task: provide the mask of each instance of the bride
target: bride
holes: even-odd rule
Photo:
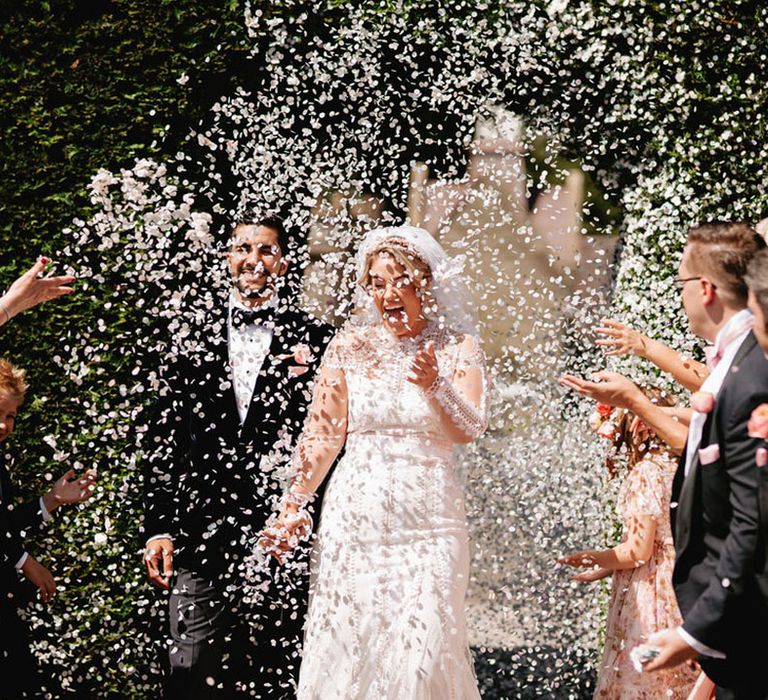
[[[294,454],[294,476],[277,521],[262,534],[261,548],[280,559],[312,530],[307,508],[342,447],[346,448],[327,485],[311,562],[311,588],[298,693],[299,700],[362,699],[479,699],[467,638],[464,605],[470,562],[463,494],[455,471],[454,444],[471,442],[484,432],[487,421],[487,384],[484,359],[455,260],[449,260],[441,246],[423,229],[406,226],[373,230],[366,235],[357,254],[358,316],[337,335],[325,353],[308,418]]]

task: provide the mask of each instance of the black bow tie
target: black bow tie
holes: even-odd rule
[[[275,310],[271,307],[259,307],[252,309],[247,309],[239,307],[233,307],[231,317],[233,327],[240,327],[253,324],[261,325],[265,325],[273,320]]]

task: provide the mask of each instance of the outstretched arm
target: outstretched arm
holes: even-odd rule
[[[596,328],[596,333],[603,337],[595,342],[606,349],[606,354],[610,356],[633,354],[648,360],[665,372],[671,374],[677,382],[692,392],[698,391],[709,372],[706,365],[689,358],[684,358],[675,350],[638,332],[612,319],[604,319],[601,327]]]
[[[407,379],[421,388],[438,416],[445,433],[456,443],[470,443],[483,433],[488,424],[485,367],[485,360],[476,338],[466,335],[461,344],[456,370],[451,380],[440,375],[434,347],[431,343],[418,353],[411,366],[411,372]]]
[[[559,563],[574,567],[601,570],[607,573],[618,570],[635,568],[646,564],[652,555],[656,528],[656,519],[650,515],[639,515],[627,518],[627,536],[625,541],[611,549],[578,551],[558,559]],[[578,580],[590,580],[586,578],[580,579],[578,574],[574,577]]]
[[[15,281],[4,295],[0,296],[0,325],[4,324],[17,314],[36,305],[63,295],[71,294],[74,290],[70,285],[75,281],[75,277],[71,276],[43,277],[38,276],[44,271],[49,262],[47,258],[42,257],[28,270]]]
[[[681,454],[685,446],[688,429],[682,422],[646,397],[637,385],[616,372],[600,371],[593,376],[599,381],[590,381],[568,374],[560,376],[559,383],[598,402],[621,408],[628,409],[641,418],[650,429],[677,454]]]
[[[283,556],[294,548],[300,540],[309,536],[312,528],[312,521],[307,509],[317,490],[324,480],[345,442],[347,431],[347,386],[343,370],[324,360],[315,383],[313,398],[305,426],[294,451],[293,460],[294,475],[290,486],[283,499],[279,516],[264,529],[259,544],[263,551],[274,556],[281,564]],[[329,353],[335,354],[332,345]]]

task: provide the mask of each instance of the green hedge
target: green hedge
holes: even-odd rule
[[[96,240],[74,247],[85,230],[105,231],[92,223],[104,210],[106,200],[91,200],[85,186],[101,167],[116,173],[147,157],[170,165],[167,184],[146,176],[147,196],[162,198],[166,184],[195,196],[199,211],[207,211],[237,185],[237,177],[225,172],[218,192],[211,178],[221,163],[188,135],[222,125],[210,105],[242,86],[267,99],[264,61],[272,41],[264,22],[249,36],[240,2],[141,0],[32,2],[0,8],[3,29],[0,69],[1,120],[0,237],[4,251],[0,284],[7,285],[41,253],[94,275],[79,282],[80,294],[18,317],[0,331],[2,354],[28,369],[33,391],[10,444],[16,475],[28,497],[45,486],[45,474],[59,474],[74,461],[99,467],[103,481],[94,504],[58,513],[45,538],[32,548],[64,584],[50,611],[32,610],[38,651],[65,691],[101,697],[151,697],[158,687],[164,620],[139,566],[136,450],[148,376],[135,377],[137,352],[149,352],[163,325],[125,281],[144,263],[135,240],[146,231],[146,210],[135,210],[131,226],[114,229],[117,244],[101,251]],[[623,251],[619,266],[614,312],[656,336],[694,351],[670,281],[687,225],[710,216],[758,219],[767,211],[765,130],[767,13],[758,2],[715,3],[606,2],[496,2],[483,7],[461,2],[388,2],[367,6],[335,0],[327,3],[250,3],[250,10],[284,20],[295,66],[312,53],[314,40],[336,42],[339,30],[361,24],[374,32],[402,32],[439,66],[439,51],[454,52],[469,35],[468,63],[486,71],[440,113],[435,147],[421,154],[439,174],[460,174],[465,141],[484,93],[527,118],[533,132],[546,132],[559,155],[536,165],[536,180],[555,180],[564,163],[579,161],[622,212]],[[422,124],[403,143],[402,162],[407,162],[430,134]],[[178,227],[165,237],[180,249],[187,243],[189,219],[179,214]],[[403,188],[384,198],[395,215],[403,209]],[[595,196],[594,224],[606,225],[604,201]],[[630,361],[618,364],[641,377],[646,369]],[[344,114],[346,126],[359,129],[359,116]],[[385,46],[380,49],[393,65],[398,57]],[[423,73],[407,77],[416,84],[431,79]],[[158,260],[171,260],[174,254],[157,252]]]

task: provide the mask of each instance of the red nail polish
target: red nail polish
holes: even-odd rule
[[[49,260],[47,257],[43,256],[40,258],[40,262],[41,262],[45,265],[47,265],[49,261]]]

